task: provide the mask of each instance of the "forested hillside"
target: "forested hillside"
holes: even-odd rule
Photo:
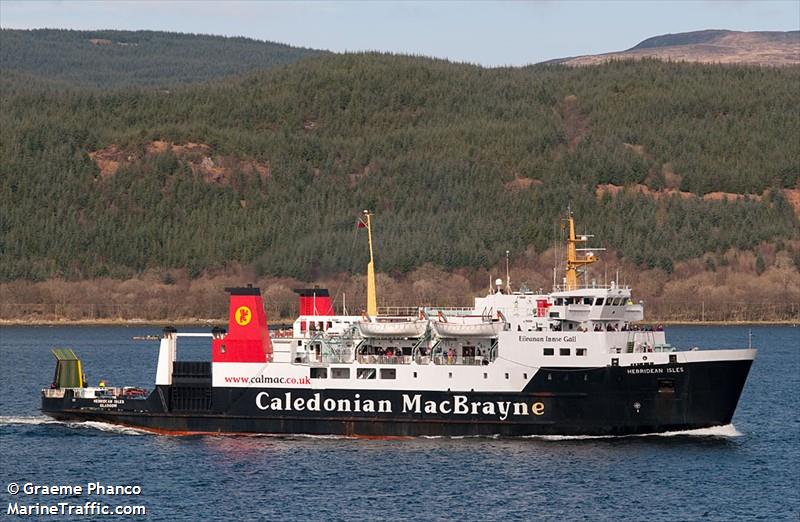
[[[379,272],[402,275],[426,263],[447,269],[493,267],[506,252],[541,252],[553,244],[557,219],[570,204],[580,224],[629,263],[670,273],[678,262],[729,250],[748,251],[766,243],[786,252],[799,265],[797,209],[790,204],[800,188],[800,70],[665,63],[656,61],[618,62],[586,69],[549,65],[493,70],[420,58],[367,54],[322,56],[240,78],[170,89],[169,93],[138,90],[28,92],[18,76],[4,79],[0,109],[1,279],[131,277],[149,270],[187,269],[191,277],[235,263],[253,267],[259,276],[289,276],[311,281],[337,273],[364,269],[364,248],[353,249],[355,216],[364,208],[374,209]],[[628,189],[598,191],[609,185]]]
[[[26,30],[2,29],[0,33],[0,70],[4,74],[28,74],[32,79],[32,83],[55,80],[67,84],[98,88],[134,86],[153,87],[166,87],[248,72],[294,62],[307,56],[320,55],[320,51],[243,38],[229,38],[216,36],[145,31],[81,31],[48,29]]]

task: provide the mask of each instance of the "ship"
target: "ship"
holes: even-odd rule
[[[755,348],[680,350],[666,342],[664,328],[643,326],[644,305],[633,301],[631,288],[616,281],[601,285],[587,279],[587,266],[597,261],[596,250],[585,247],[591,236],[576,235],[572,213],[562,219],[564,242],[563,280],[549,292],[511,289],[508,273],[466,309],[417,307],[410,313],[391,316],[379,314],[375,286],[371,212],[365,211],[356,221],[370,235],[366,306],[362,314],[336,314],[330,292],[322,288],[298,288],[299,314],[290,329],[270,331],[260,290],[250,285],[225,289],[229,294],[228,329],[216,327],[207,333],[184,333],[168,326],[161,335],[154,388],[88,386],[81,361],[72,349],[55,349],[56,367],[52,384],[41,392],[41,412],[60,421],[98,421],[165,434],[295,434],[376,437],[463,436],[618,436],[694,430],[730,424],[755,356]],[[178,357],[181,338],[207,336],[211,345],[208,360],[184,360]]]

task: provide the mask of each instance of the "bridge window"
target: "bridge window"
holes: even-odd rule
[[[604,303],[604,298],[597,298],[594,304],[597,306],[602,306]]]
[[[562,356],[569,356],[571,351],[571,349],[569,348],[560,348],[559,351],[559,355]]]
[[[591,305],[593,300],[591,297],[584,297],[583,300],[583,304],[587,305]]]
[[[331,378],[336,379],[350,379],[350,368],[331,368]]]
[[[310,377],[313,379],[323,379],[327,378],[327,368],[311,368],[310,371]]]
[[[587,349],[585,348],[576,348],[576,356],[586,356],[587,352]]]
[[[543,351],[543,355],[546,356],[553,356],[554,354],[554,348],[544,348]]]
[[[392,368],[383,368],[381,369],[380,370],[380,378],[383,379],[396,379],[396,369]]]

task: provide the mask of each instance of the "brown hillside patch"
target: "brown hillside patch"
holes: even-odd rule
[[[628,150],[639,156],[643,157],[647,157],[645,150],[643,145],[632,144],[628,143],[623,143],[623,146]]]
[[[684,199],[698,197],[692,193],[673,189],[651,190],[648,186],[641,184],[636,184],[628,186],[619,186],[611,184],[601,184],[596,187],[596,195],[598,199],[602,198],[607,193],[614,197],[623,192],[628,191],[646,196],[651,197],[657,200],[666,197],[678,196]]]
[[[574,151],[577,146],[589,132],[590,119],[579,111],[577,95],[567,95],[562,102],[561,110],[565,125],[565,133],[567,140],[567,146],[569,151]]]
[[[112,144],[108,147],[88,154],[91,160],[96,163],[100,171],[100,175],[102,179],[106,179],[115,174],[122,163],[129,163],[135,160],[135,156],[131,153],[127,152]]]
[[[542,181],[541,180],[525,177],[520,176],[518,172],[514,172],[514,179],[504,184],[504,186],[507,190],[516,191],[524,190],[529,188],[534,185],[541,185]]]
[[[667,197],[678,196],[684,199],[695,198],[700,197],[693,193],[679,190],[672,188],[667,188],[660,190],[653,190],[642,184],[637,184],[626,186],[619,186],[611,184],[601,184],[596,187],[596,196],[599,200],[606,194],[615,197],[622,193],[627,191],[643,195],[657,200]],[[717,191],[705,194],[700,198],[706,201],[762,201],[764,194],[741,194]],[[783,189],[783,193],[786,199],[793,208],[796,215],[800,218],[800,189]]]
[[[796,215],[800,218],[800,187],[795,189],[784,189],[784,194],[787,200],[793,207]]]
[[[759,195],[749,194],[741,194],[722,192],[717,191],[705,194],[702,199],[706,201],[716,201],[725,200],[729,201],[746,200],[746,199],[751,200],[760,201],[763,197]]]
[[[155,140],[144,145],[143,150],[123,149],[113,144],[100,150],[89,153],[89,157],[96,163],[100,171],[100,179],[107,179],[115,174],[121,166],[129,166],[148,158],[169,152],[173,154],[178,160],[187,165],[194,174],[202,177],[207,183],[228,184],[235,173],[240,172],[248,176],[257,175],[264,181],[268,180],[271,175],[269,162],[260,162],[250,159],[243,159],[228,155],[215,155],[208,144],[188,142],[183,144],[178,144],[161,140]]]

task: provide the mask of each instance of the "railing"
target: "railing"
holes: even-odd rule
[[[353,359],[352,354],[332,354],[325,354],[321,356],[321,362],[327,363],[346,364],[351,363]]]
[[[357,355],[357,361],[362,364],[378,364],[391,365],[410,364],[413,360],[411,356],[405,356],[369,355]]]
[[[444,354],[436,354],[432,359],[434,364],[439,365],[455,365],[478,366],[489,364],[489,359],[481,356],[458,356],[454,355],[452,356]]]
[[[628,285],[623,285],[617,284],[613,285],[593,284],[586,283],[584,284],[580,284],[572,288],[568,288],[567,285],[556,285],[552,288],[554,292],[570,291],[590,289],[610,289],[629,290],[631,287]]]
[[[637,343],[635,344],[628,342],[625,347],[613,347],[609,348],[609,353],[615,354],[630,353],[655,353],[674,352],[678,350],[670,344],[655,344],[657,345],[642,343]]]

